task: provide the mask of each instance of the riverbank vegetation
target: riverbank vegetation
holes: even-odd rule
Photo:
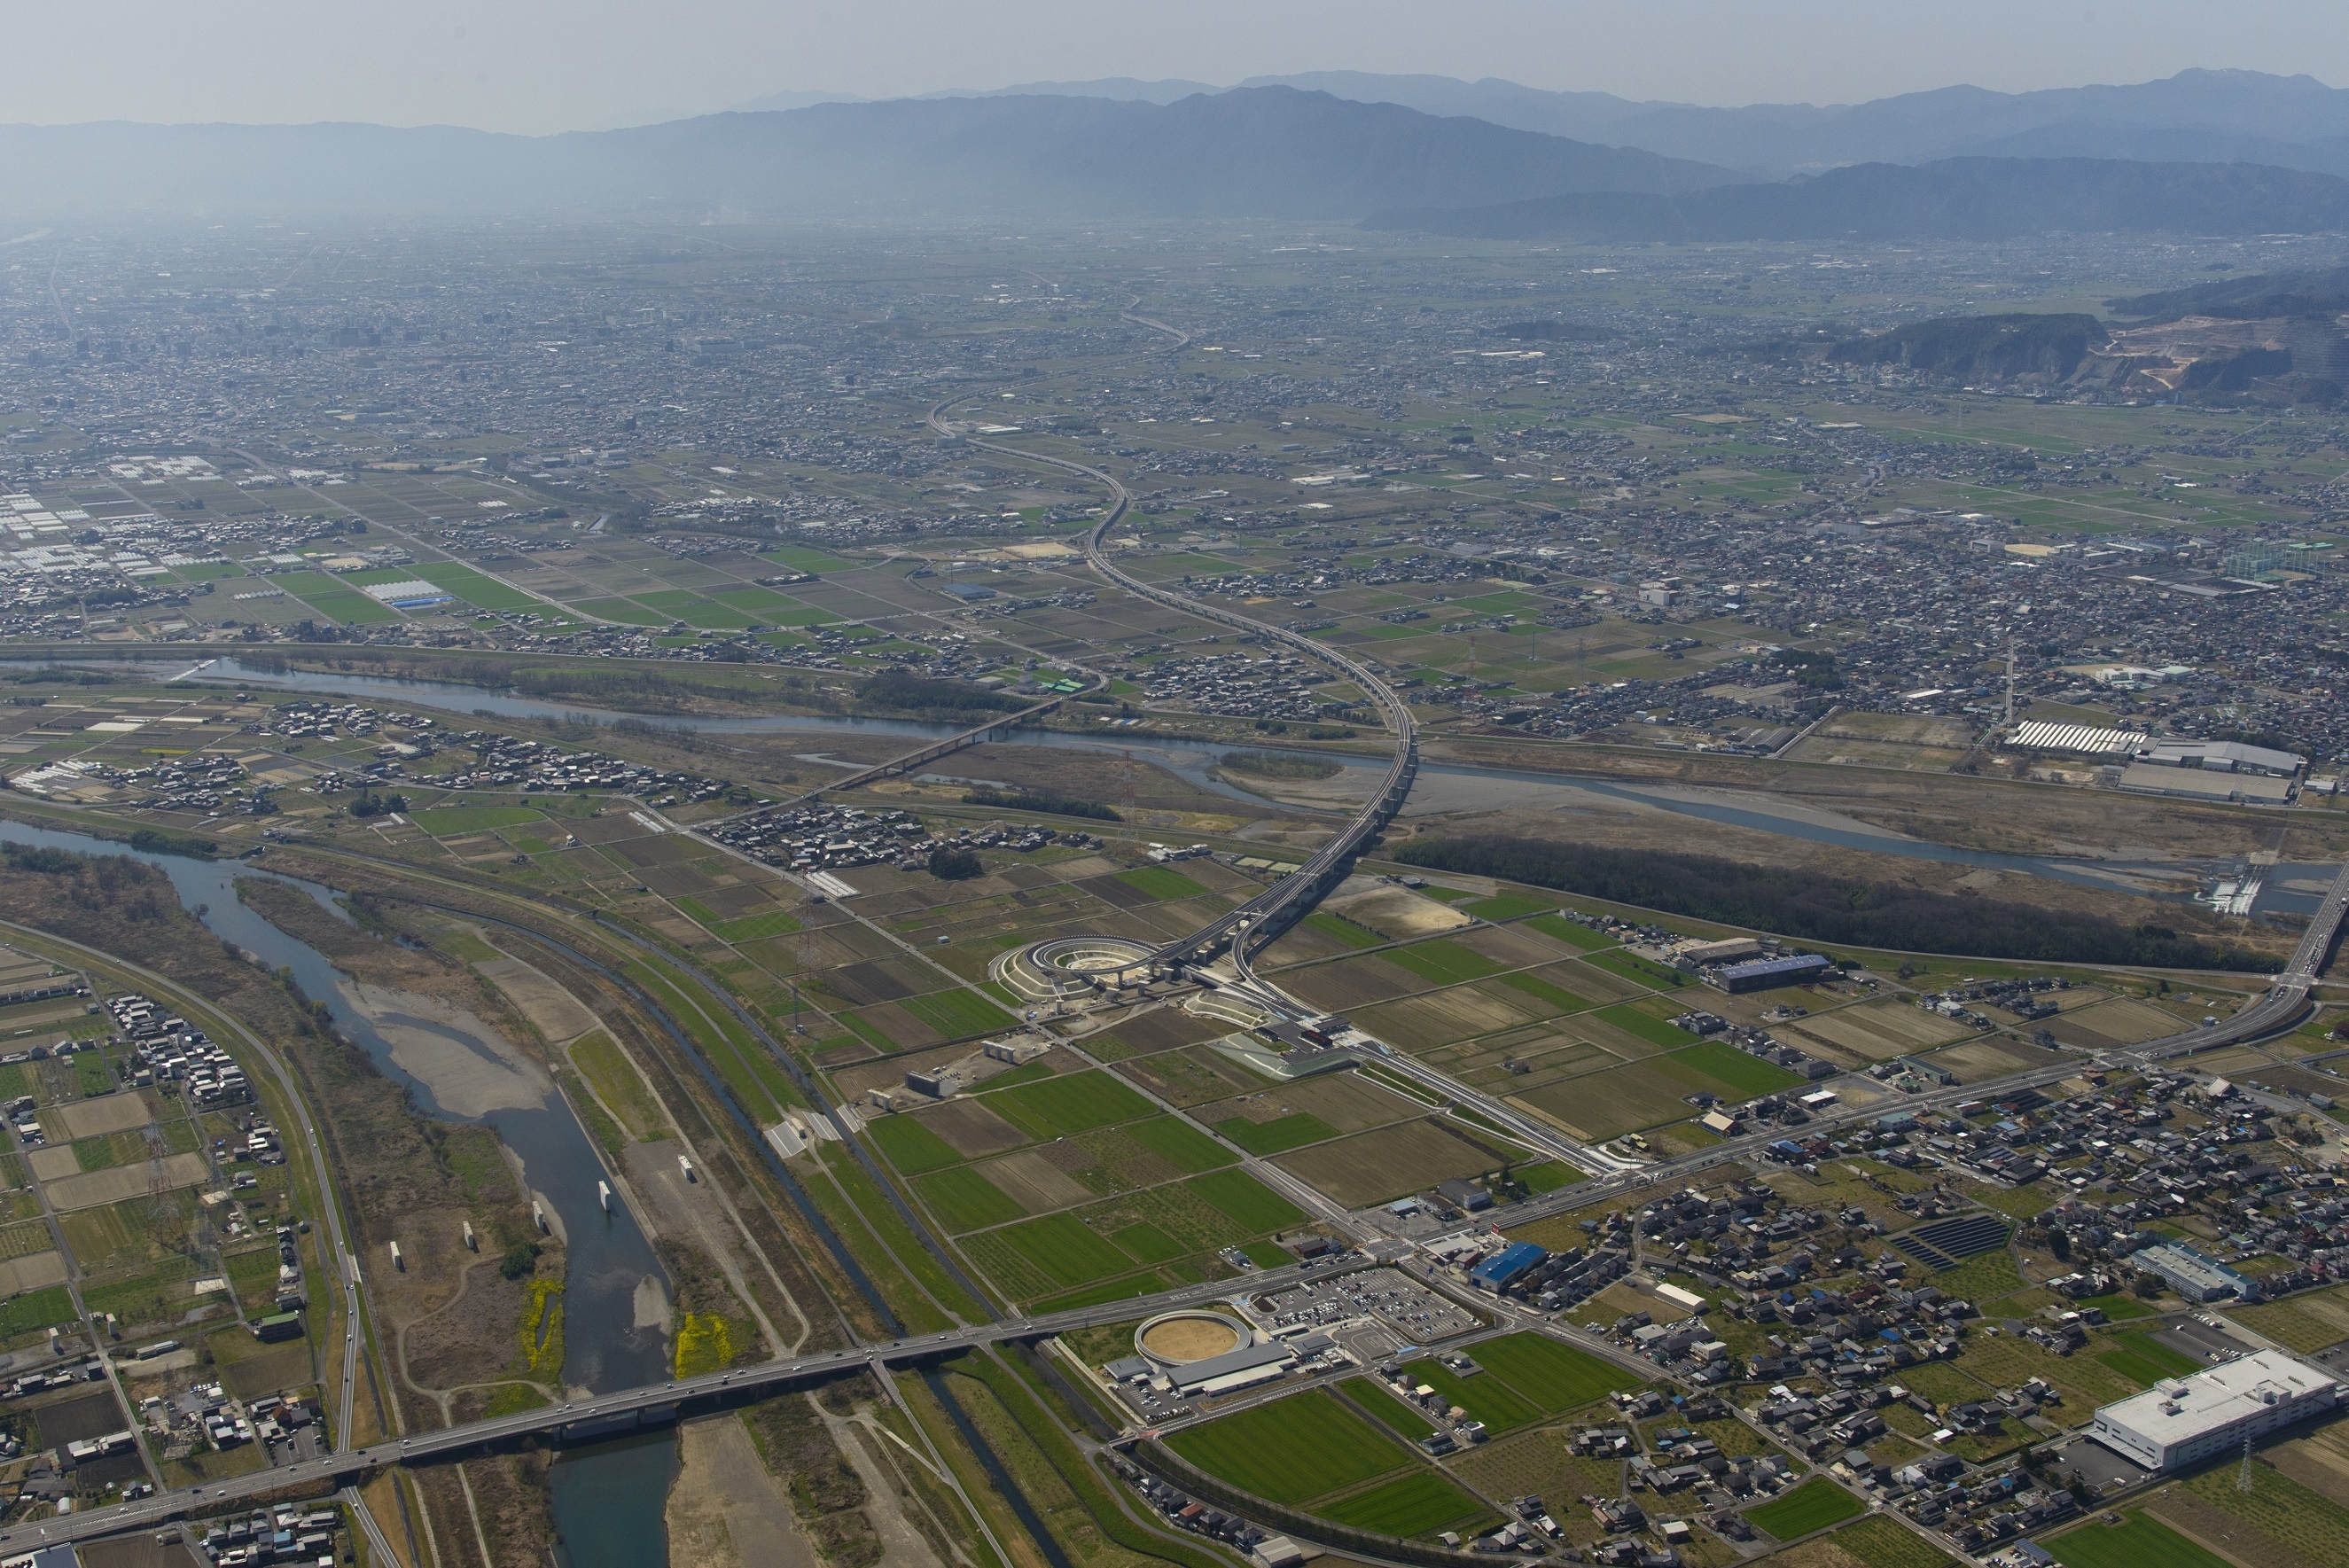
[[[1902,951],[2037,961],[2267,972],[2275,960],[2218,939],[2184,935],[2166,925],[2129,925],[2098,915],[1928,892],[1890,882],[1857,881],[1795,868],[1758,867],[1716,857],[1651,850],[1631,851],[1518,837],[1472,835],[1413,839],[1393,851],[1392,858],[1409,864],[1553,888],[1607,901],[1815,942]]]

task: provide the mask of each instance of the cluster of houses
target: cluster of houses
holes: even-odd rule
[[[87,1382],[103,1381],[106,1375],[103,1364],[97,1357],[91,1356],[23,1372],[0,1384],[0,1398],[24,1398]]]
[[[387,721],[409,728],[429,728],[434,721],[404,714],[386,716],[370,707],[311,700],[299,700],[275,707],[266,717],[243,727],[246,732],[299,739],[348,738],[364,738],[374,734]]]
[[[514,789],[528,793],[606,790],[642,799],[658,807],[689,804],[719,798],[730,788],[725,781],[657,768],[595,752],[571,752],[544,742],[523,739],[492,731],[474,730],[458,737],[456,741],[478,753],[475,767],[429,780],[450,789]]]
[[[234,803],[245,777],[245,769],[233,758],[209,753],[197,753],[180,759],[162,759],[150,766],[124,772],[117,781],[124,786],[142,783],[149,792],[133,804],[146,810],[213,812]]]
[[[163,1012],[154,1002],[132,992],[111,997],[106,1005],[120,1034],[129,1040],[139,1062],[130,1081],[141,1087],[165,1080],[183,1081],[190,1102],[203,1110],[250,1102],[254,1095],[243,1069],[228,1054],[186,1020]]]
[[[1316,695],[1315,687],[1328,677],[1328,672],[1293,655],[1227,654],[1203,657],[1172,658],[1147,666],[1139,678],[1145,680],[1144,697],[1150,702],[1183,702],[1198,713],[1268,720],[1308,721],[1341,712],[1345,706]]]
[[[962,829],[940,841],[911,812],[809,804],[753,813],[708,828],[709,836],[766,863],[800,872],[885,863],[909,872],[923,869],[931,851],[943,845],[1029,852],[1057,842],[1100,847],[1102,840],[1080,830],[1060,831],[1030,824],[989,823],[976,829]]]
[[[1302,1552],[1283,1537],[1273,1535],[1242,1517],[1200,1501],[1113,1452],[1106,1456],[1108,1464],[1163,1518],[1183,1529],[1224,1542],[1248,1555],[1263,1568],[1295,1568],[1306,1559]]]
[[[211,1522],[202,1537],[203,1548],[215,1568],[261,1568],[272,1564],[295,1563],[331,1563],[336,1560],[336,1537],[342,1522],[337,1511],[287,1504]]]
[[[2071,989],[2071,980],[2054,976],[2030,976],[1971,982],[1942,991],[1920,995],[1915,1000],[1920,1008],[1981,1028],[1993,1027],[1995,1023],[1971,1005],[1982,1002],[1999,1007],[2024,1022],[2054,1016],[2061,1006],[2048,995]]]
[[[752,813],[708,828],[709,836],[771,865],[802,871],[883,864],[917,867],[932,847],[929,832],[912,813],[900,810],[869,810],[854,808],[812,804]]]

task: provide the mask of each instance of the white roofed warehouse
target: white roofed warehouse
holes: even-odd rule
[[[2335,1407],[2342,1388],[2328,1374],[2282,1352],[2261,1351],[2182,1378],[2164,1380],[2147,1392],[2099,1408],[2087,1431],[2091,1438],[2133,1462],[2157,1471],[2174,1470],[2238,1447],[2244,1442]]]

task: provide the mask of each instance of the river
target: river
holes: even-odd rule
[[[1540,771],[1433,762],[1423,764],[1420,775],[1515,781],[1795,839],[1910,859],[2036,877],[2114,892],[2147,894],[2149,879],[2209,878],[2244,871],[2242,862],[2216,860],[2133,861],[1971,850],[1912,838],[1831,814],[1736,803],[1731,790],[1618,783]],[[612,724],[646,716],[580,707],[454,683],[300,670],[274,671],[246,665],[233,656],[196,662],[88,659],[71,662],[109,670],[130,666],[169,683],[182,680],[263,686],[460,714]],[[1262,808],[1268,799],[1234,785],[1214,770],[1232,744],[1144,735],[1078,734],[1039,727],[1020,731],[1017,744],[1100,752],[1157,764],[1201,790]],[[781,715],[679,721],[696,731],[713,734],[864,733],[930,740],[957,733],[968,725],[847,716]],[[2329,876],[2316,877],[2321,868],[2289,868],[2305,876],[2267,875],[2251,910],[2255,914],[2313,913]],[[1384,758],[1316,750],[1286,754],[1335,760],[1369,777],[1384,773]],[[2152,892],[2150,895],[2181,901],[2183,892]],[[1277,744],[1257,743],[1250,748],[1280,751]],[[822,767],[820,751],[805,757]]]
[[[216,934],[277,967],[289,967],[305,995],[326,1005],[337,1028],[367,1052],[380,1071],[407,1088],[425,1113],[444,1120],[477,1119],[493,1129],[522,1162],[527,1185],[548,1203],[565,1240],[564,1383],[604,1393],[660,1381],[669,1375],[665,1337],[657,1327],[638,1327],[635,1298],[647,1275],[667,1281],[664,1270],[632,1214],[616,1196],[610,1215],[600,1210],[596,1188],[607,1172],[593,1142],[559,1093],[534,1108],[496,1109],[471,1119],[440,1107],[429,1085],[400,1067],[386,1037],[344,996],[335,967],[323,954],[265,920],[235,895],[236,878],[264,876],[299,888],[338,918],[349,919],[327,887],[236,862],[137,851],[120,843],[6,820],[0,828],[13,841],[96,855],[127,855],[159,867],[169,876],[183,904]],[[567,1449],[552,1470],[553,1500],[563,1568],[627,1568],[665,1560],[665,1501],[678,1464],[672,1434]],[[494,1064],[502,1061],[495,1050],[460,1027],[431,1022],[424,1026]]]

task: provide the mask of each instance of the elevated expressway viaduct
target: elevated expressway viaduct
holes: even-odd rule
[[[1010,1318],[646,1387],[338,1451],[324,1459],[165,1492],[107,1509],[20,1522],[0,1532],[0,1555],[14,1556],[47,1545],[147,1530],[200,1511],[226,1510],[313,1479],[324,1489],[350,1483],[384,1466],[455,1457],[541,1435],[560,1441],[591,1440],[674,1420],[683,1412],[871,1367],[916,1364],[984,1344],[1026,1340],[1208,1303],[1239,1291],[1257,1295],[1340,1271],[1295,1265],[1050,1315]],[[2263,994],[2232,1017],[2106,1054],[2107,1065],[2127,1070],[2189,1056],[2195,1052],[2268,1038],[2296,1026],[2309,1011],[2311,991],[2334,949],[2349,902],[2349,866],[2344,866],[2286,968]],[[1476,1229],[1508,1228],[1552,1213],[1700,1175],[1711,1167],[1760,1157],[1774,1133],[1733,1139],[1695,1155],[1619,1171],[1476,1217]],[[1999,1081],[1939,1089],[1903,1099],[1903,1109],[1941,1109],[1995,1091],[2051,1085],[2081,1070],[2076,1057]],[[1847,1112],[1816,1119],[1812,1130],[1826,1131],[1868,1119],[1873,1112]]]
[[[168,1491],[102,1510],[23,1522],[0,1532],[0,1556],[14,1557],[46,1546],[148,1530],[201,1512],[229,1510],[314,1480],[321,1491],[350,1483],[384,1466],[455,1457],[535,1436],[584,1442],[677,1419],[680,1413],[870,1367],[916,1364],[988,1343],[1031,1339],[1226,1298],[1236,1290],[1256,1295],[1333,1272],[1300,1264],[1047,1315],[1009,1318],[630,1389],[336,1451],[318,1460]],[[1071,461],[975,440],[972,445],[1083,475],[1107,487],[1115,502],[1085,539],[1088,563],[1108,580],[1146,600],[1296,647],[1341,670],[1378,705],[1397,735],[1396,758],[1369,805],[1304,865],[1250,901],[1175,942],[1141,951],[1086,975],[1190,975],[1287,1016],[1311,1015],[1249,971],[1248,956],[1318,903],[1407,798],[1417,761],[1415,727],[1405,705],[1371,671],[1341,652],[1134,579],[1107,560],[1102,541],[1129,505],[1126,490],[1107,473]],[[1760,1157],[1775,1133],[1748,1134],[1680,1158],[1630,1167],[1569,1140],[1494,1099],[1472,1091],[1399,1054],[1381,1058],[1389,1069],[1413,1076],[1591,1173],[1591,1180],[1477,1216],[1477,1230],[1508,1227]],[[2344,865],[2284,969],[2258,998],[2232,1016],[2105,1054],[2098,1059],[2123,1071],[2276,1036],[2296,1026],[2310,1011],[2312,992],[2334,950],[2349,904],[2349,865]],[[1990,1093],[2050,1086],[2080,1071],[2078,1057],[1988,1083],[1937,1089],[1903,1099],[1902,1109],[1941,1109]],[[1873,1112],[1847,1111],[1814,1119],[1814,1133],[1868,1119]],[[1228,951],[1231,978],[1199,975],[1200,967]],[[932,428],[951,435],[943,420],[945,403],[930,412]]]

